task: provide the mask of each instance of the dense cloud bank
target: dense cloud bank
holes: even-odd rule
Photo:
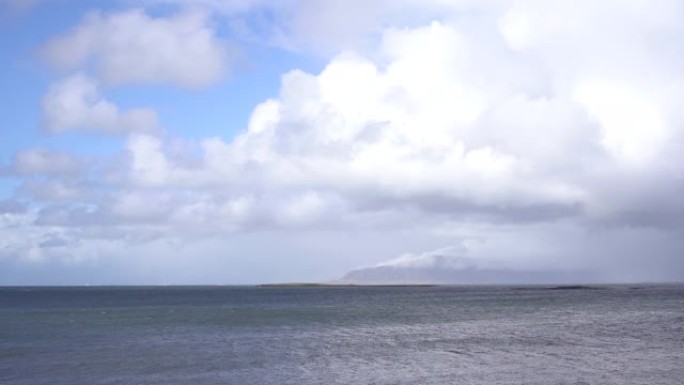
[[[682,249],[684,166],[682,99],[684,58],[676,37],[682,35],[683,8],[678,2],[606,1],[435,2],[419,4],[406,0],[401,12],[393,2],[347,2],[336,23],[316,22],[310,11],[324,16],[338,8],[293,1],[279,7],[248,2],[205,3],[206,11],[181,12],[166,19],[151,17],[141,9],[108,15],[91,13],[73,30],[48,42],[43,51],[48,61],[62,68],[90,73],[71,75],[49,87],[43,101],[43,119],[49,131],[83,130],[125,136],[125,149],[116,156],[93,160],[37,147],[16,154],[3,171],[22,180],[14,199],[0,204],[0,255],[4,262],[60,260],[72,265],[130,258],[130,254],[167,253],[172,267],[176,242],[192,253],[225,254],[222,266],[229,270],[239,256],[243,234],[260,234],[264,241],[287,234],[315,240],[321,231],[335,234],[326,245],[311,241],[263,252],[298,261],[314,256],[344,270],[376,263],[397,254],[396,248],[417,252],[447,245],[467,245],[464,256],[492,268],[535,269],[539,271],[589,271],[608,280],[684,280]],[[102,96],[101,84],[110,87],[125,83],[167,83],[196,90],[218,80],[229,66],[229,56],[212,27],[220,20],[232,20],[266,8],[275,14],[279,33],[269,30],[254,38],[264,44],[326,57],[327,65],[317,74],[294,69],[283,75],[279,92],[255,107],[244,129],[236,136],[189,141],[163,133],[153,107],[122,109]],[[148,38],[143,45],[130,36],[112,40],[110,30],[130,25]],[[348,246],[347,235],[366,233],[367,251]],[[333,272],[322,268],[309,273],[312,278],[329,277]],[[398,245],[391,248],[371,245],[386,240],[388,234]],[[181,59],[191,55],[202,57],[190,65]],[[367,254],[349,258],[333,250]],[[248,25],[245,34],[253,33],[260,25]],[[344,23],[363,15],[362,23]],[[257,272],[247,280],[262,280]]]

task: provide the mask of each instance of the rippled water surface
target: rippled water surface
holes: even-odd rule
[[[242,384],[684,384],[684,285],[629,287],[605,287],[600,290],[552,290],[540,288],[487,287],[352,287],[270,288],[242,287],[0,288],[0,384]]]

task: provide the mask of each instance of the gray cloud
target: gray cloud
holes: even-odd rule
[[[14,174],[21,175],[40,175],[60,177],[70,177],[79,175],[83,168],[80,160],[73,156],[67,153],[59,152],[44,148],[33,148],[21,151],[15,154],[10,169]]]
[[[0,214],[20,214],[25,212],[27,208],[27,204],[14,200],[9,199],[5,200],[0,200]]]

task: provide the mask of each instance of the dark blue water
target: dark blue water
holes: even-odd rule
[[[186,287],[0,288],[0,384],[244,384],[684,384],[684,286],[609,287],[601,290],[557,290],[499,287],[352,287],[306,288]]]

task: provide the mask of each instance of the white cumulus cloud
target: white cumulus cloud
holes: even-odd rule
[[[48,42],[43,51],[48,60],[57,67],[68,69],[91,67],[108,84],[114,85],[130,83],[143,83],[148,84],[169,83],[189,88],[198,88],[207,86],[217,81],[224,75],[227,65],[228,53],[225,45],[216,37],[207,14],[199,11],[188,11],[167,17],[155,17],[148,15],[142,8],[114,13],[91,12],[87,15],[80,24],[71,31]]]
[[[130,132],[150,132],[156,130],[158,125],[156,112],[150,108],[137,108],[121,111],[117,105],[104,98],[101,94],[99,86],[96,80],[81,74],[76,74],[59,81],[51,86],[43,98],[42,104],[44,125],[51,132],[58,133],[73,130],[118,134]]]

